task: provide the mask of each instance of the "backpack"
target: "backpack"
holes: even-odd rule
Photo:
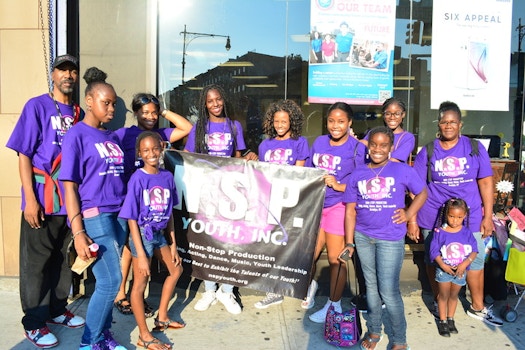
[[[427,154],[427,183],[431,183],[431,159],[433,155],[434,149],[434,141],[430,141],[432,142],[426,144],[425,147]],[[479,155],[479,144],[477,140],[475,139],[469,138],[471,149],[470,156],[475,156]]]

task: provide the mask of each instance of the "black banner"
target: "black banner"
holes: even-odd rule
[[[170,150],[165,152],[165,167],[174,173],[179,203],[175,208],[177,242],[179,253],[183,259],[185,272],[189,272],[195,278],[220,282],[284,295],[301,299],[306,296],[325,193],[324,172],[317,169],[282,165],[231,158],[223,158]]]

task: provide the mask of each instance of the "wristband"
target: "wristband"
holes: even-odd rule
[[[248,154],[252,152],[250,149],[248,149],[244,151],[241,156],[244,157],[248,155]]]
[[[417,224],[417,221],[411,221],[413,222],[408,222],[408,224]]]
[[[168,111],[169,110],[165,109],[161,112],[161,116],[164,117],[165,117]]]
[[[73,234],[72,235],[72,239],[74,240],[76,236],[80,234],[80,233],[84,233],[86,232],[85,229],[82,229],[78,231]]]
[[[346,242],[345,247],[350,247],[355,248],[355,244],[353,243],[347,243]]]
[[[473,260],[469,255],[467,258],[472,264]]]

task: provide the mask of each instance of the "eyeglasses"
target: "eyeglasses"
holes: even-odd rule
[[[159,100],[155,97],[151,97],[151,98],[144,96],[140,98],[140,103],[144,105],[149,103],[153,103],[158,106],[160,105]]]
[[[439,123],[437,124],[445,126],[446,124],[446,126],[450,125],[452,126],[456,126],[460,123],[457,121],[439,121]]]
[[[384,112],[384,117],[393,117],[393,116],[397,117],[401,117],[404,112],[402,111],[397,111],[395,112]]]

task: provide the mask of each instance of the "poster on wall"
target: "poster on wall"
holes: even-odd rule
[[[434,1],[433,10],[431,96],[431,108],[438,109],[441,102],[448,100],[455,101],[463,110],[472,110],[509,111],[510,54],[512,23],[512,0],[441,0]]]
[[[174,211],[177,245],[185,270],[197,279],[214,281],[284,295],[301,299],[306,296],[313,264],[313,259],[325,194],[324,171],[319,169],[290,166],[263,162],[247,161],[235,158],[224,158],[186,152],[165,151],[165,168],[173,172],[179,201]]]
[[[396,0],[311,0],[311,22],[308,88],[308,102],[313,103],[333,103],[339,101],[343,101],[350,104],[365,105],[380,105],[388,98],[392,96],[393,88],[393,69],[394,55]]]

